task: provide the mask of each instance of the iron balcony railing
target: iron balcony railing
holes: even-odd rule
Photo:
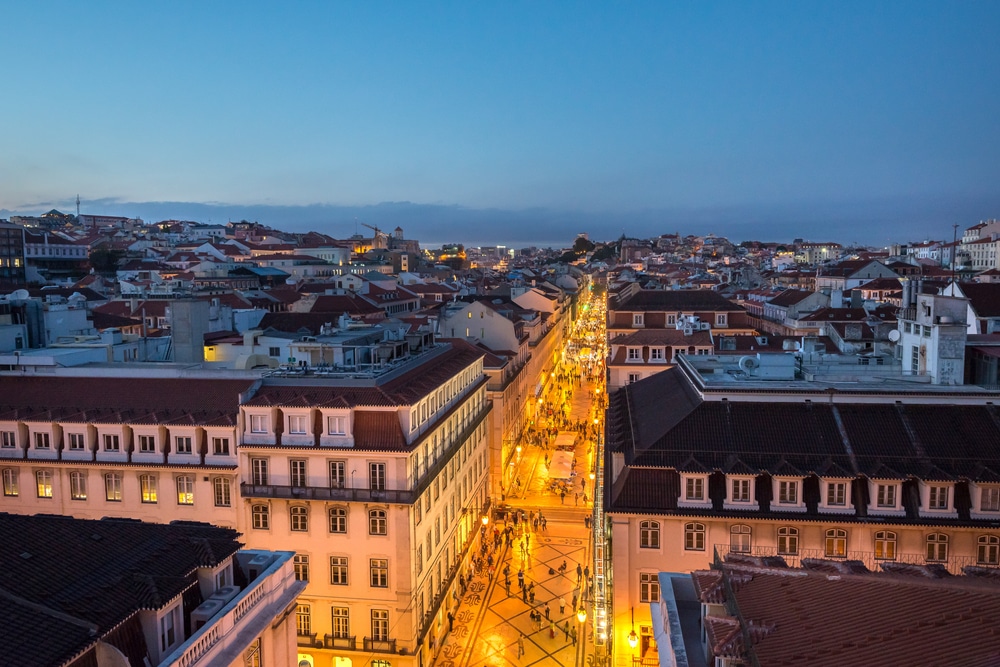
[[[309,500],[378,502],[408,504],[413,503],[416,497],[414,491],[404,490],[380,490],[364,488],[354,488],[272,485],[257,485],[245,483],[241,483],[241,492],[243,497],[256,498],[271,498]]]
[[[885,562],[893,562],[916,565],[943,565],[950,574],[963,575],[963,568],[970,566],[1000,569],[1000,563],[981,562],[974,556],[949,556],[943,560],[929,560],[925,554],[905,553],[894,553],[893,557],[877,558],[872,551],[847,551],[840,555],[829,555],[825,549],[809,548],[800,548],[794,553],[779,553],[776,547],[754,547],[747,551],[732,548],[730,544],[716,544],[715,550],[721,560],[731,553],[756,557],[779,556],[791,567],[800,567],[802,559],[846,560],[861,561],[869,570],[880,571],[879,564]]]

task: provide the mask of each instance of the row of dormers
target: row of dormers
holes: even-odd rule
[[[816,511],[829,514],[859,514],[859,504],[869,516],[906,516],[908,504],[916,509],[920,517],[959,518],[956,494],[961,493],[963,501],[967,498],[970,518],[1000,518],[1000,483],[990,483],[916,479],[896,480],[866,478],[736,474],[725,475],[725,492],[710,494],[710,473],[680,472],[679,509],[715,508],[721,494],[722,510],[760,510],[769,490],[768,508],[772,511],[806,512],[809,504],[815,503]],[[807,484],[819,486],[807,490]],[[806,499],[810,491],[813,498]]]

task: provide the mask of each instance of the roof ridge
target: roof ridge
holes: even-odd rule
[[[31,601],[8,591],[0,586],[0,597],[8,600],[16,604],[27,607],[38,612],[66,622],[85,629],[93,636],[97,635],[98,626],[91,622],[78,618],[67,613],[47,606],[43,604]]]

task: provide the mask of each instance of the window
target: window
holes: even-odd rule
[[[214,502],[216,507],[227,507],[231,506],[231,491],[229,479],[222,477],[215,477],[213,480]]]
[[[339,507],[329,508],[328,514],[329,516],[329,529],[330,533],[347,533],[347,513],[346,509]]]
[[[369,463],[369,481],[371,490],[385,490],[386,486],[386,463]]]
[[[418,574],[422,572],[423,566],[423,550],[422,545],[418,543],[416,546],[415,557],[415,569]]]
[[[826,531],[825,550],[826,557],[842,558],[846,557],[846,531],[841,529],[831,529]]]
[[[53,495],[53,487],[52,480],[53,476],[51,471],[44,470],[36,472],[37,498],[51,498]]]
[[[895,508],[896,504],[896,485],[892,484],[878,484],[877,486],[876,503],[878,507],[882,507]]]
[[[307,433],[307,417],[303,415],[290,415],[288,418],[289,434],[298,435],[303,435]]]
[[[4,431],[0,433],[0,448],[4,448],[7,449],[16,447],[16,434],[12,431]]]
[[[153,475],[140,475],[139,479],[141,492],[141,503],[157,503],[157,478]]]
[[[344,488],[346,484],[346,461],[329,461],[329,468],[330,488]]]
[[[345,556],[332,556],[330,559],[330,583],[333,585],[348,585],[348,558]]]
[[[174,609],[170,609],[161,619],[160,624],[161,651],[165,652],[170,647],[176,642],[176,634],[174,618]]]
[[[176,454],[192,454],[192,438],[187,436],[178,436],[175,438]]]
[[[308,508],[300,506],[294,506],[290,508],[290,527],[292,531],[304,532],[308,530]]]
[[[627,348],[627,360],[634,361],[641,360],[641,356],[640,352],[641,352],[639,348]]]
[[[798,551],[798,529],[790,527],[782,527],[778,529],[778,540],[777,549],[779,554],[784,555],[797,555]]]
[[[296,554],[293,559],[295,578],[299,581],[309,581],[309,555]]]
[[[294,487],[304,487],[307,485],[306,470],[306,460],[297,459],[293,459],[289,461],[290,469],[290,484]]]
[[[932,510],[944,510],[948,509],[949,490],[947,486],[929,486],[929,499],[928,508]]]
[[[213,449],[213,453],[216,455],[229,455],[229,439],[221,437],[212,437]]]
[[[704,498],[704,479],[700,477],[690,477],[686,479],[685,490],[685,499],[689,501],[702,501]]]
[[[332,626],[333,630],[332,635],[336,638],[349,638],[349,608],[345,607],[332,607]]]
[[[750,502],[750,479],[732,479],[732,502],[746,503]]]
[[[250,429],[251,433],[267,433],[269,429],[269,419],[267,415],[250,415]]]
[[[50,449],[50,437],[49,433],[36,432],[34,433],[35,449]]]
[[[279,347],[275,347],[269,346],[269,349],[268,356],[277,358],[281,356],[280,353],[280,349]]]
[[[252,527],[255,529],[269,529],[269,507],[266,505],[259,504],[261,505],[253,505],[252,510]]]
[[[640,373],[628,373],[627,378],[627,383],[630,384],[640,381],[642,377]]]
[[[388,559],[370,559],[370,565],[371,587],[376,587],[383,588],[388,587]]]
[[[947,535],[938,533],[928,535],[926,544],[927,560],[933,562],[947,561],[948,557],[948,545],[949,539]]]
[[[911,371],[915,373],[919,371],[919,346],[911,346]]]
[[[387,641],[389,637],[389,632],[388,611],[375,609],[371,611],[371,619],[372,639],[375,641]]]
[[[369,535],[387,535],[387,514],[385,510],[379,509],[369,510]]]
[[[798,501],[797,490],[799,484],[795,481],[783,481],[779,481],[779,494],[778,502],[784,504],[796,504]]]
[[[687,523],[684,528],[685,542],[685,550],[690,550],[705,551],[705,528],[704,524],[698,523]]]
[[[15,469],[7,468],[2,471],[3,491],[4,496],[11,497],[15,497],[19,496],[18,471]]]
[[[80,433],[70,433],[68,438],[69,442],[69,449],[76,451],[83,450],[85,446],[84,434]]]
[[[181,505],[193,505],[194,501],[193,496],[193,487],[194,481],[192,476],[179,476],[176,478],[177,498],[177,503]]]
[[[110,434],[104,434],[103,441],[104,451],[112,452],[116,452],[120,451],[120,441],[118,435]]]
[[[640,593],[640,602],[647,603],[659,601],[659,583],[656,573],[640,573],[639,577]]]
[[[992,535],[985,535],[978,538],[977,560],[979,564],[988,565],[996,565],[1000,564],[1000,538]]]
[[[312,634],[311,629],[311,607],[307,604],[298,604],[296,612],[297,634],[301,636],[307,636]]]
[[[660,524],[655,521],[640,521],[640,548],[656,549],[660,549]]]
[[[138,437],[139,445],[139,449],[140,453],[155,453],[156,449],[155,444],[155,437],[150,435],[141,435]]]
[[[981,488],[981,499],[980,510],[983,511],[1000,512],[1000,487],[994,487],[990,488]]]
[[[640,313],[633,313],[633,326],[644,326],[644,314]]]
[[[263,458],[251,458],[251,467],[252,485],[268,485],[268,460]]]
[[[106,499],[107,501],[118,502],[122,501],[123,497],[122,488],[122,475],[119,473],[109,473],[105,475]]]
[[[650,361],[664,361],[664,350],[660,348],[650,348]]]
[[[730,551],[738,553],[750,553],[751,549],[751,528],[747,525],[735,525],[730,527]]]
[[[877,531],[875,534],[875,558],[881,560],[894,560],[896,557],[896,533],[889,531]]]
[[[346,427],[347,418],[343,416],[332,416],[327,418],[327,431],[329,435],[346,435],[347,432]]]
[[[846,482],[829,482],[827,485],[827,506],[842,506],[846,505]]]

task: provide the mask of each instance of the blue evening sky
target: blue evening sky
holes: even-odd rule
[[[354,232],[353,218],[385,225],[411,221],[408,237],[479,242],[554,242],[583,230],[598,238],[669,232],[732,234],[735,238],[824,237],[867,243],[950,236],[952,222],[965,226],[1000,213],[1000,2],[302,2],[38,2],[6,2],[0,12],[0,215],[71,207],[78,192],[85,211],[197,219],[253,216],[281,228],[316,228],[341,237]]]

